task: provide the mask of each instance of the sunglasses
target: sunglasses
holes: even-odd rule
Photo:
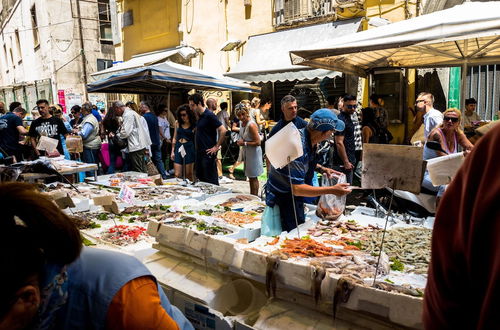
[[[356,109],[357,107],[357,105],[347,105],[345,106],[349,109]]]
[[[181,117],[185,117],[188,115],[185,113],[181,113],[180,115]]]
[[[416,100],[415,104],[417,104],[421,102],[425,102],[425,100]]]
[[[454,123],[458,122],[459,119],[454,117],[444,117],[444,122],[451,121]]]

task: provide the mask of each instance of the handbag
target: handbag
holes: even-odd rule
[[[159,173],[159,172],[155,165],[149,156],[148,158],[147,156],[146,164],[147,168],[147,172],[148,176],[152,176],[160,174]]]
[[[128,146],[128,142],[127,139],[123,139],[118,136],[118,132],[120,131],[121,125],[120,127],[110,140],[111,147],[115,149],[116,150],[121,150],[127,147]]]

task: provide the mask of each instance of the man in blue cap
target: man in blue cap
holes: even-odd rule
[[[313,113],[307,126],[299,130],[301,135],[303,151],[303,155],[281,169],[271,168],[266,190],[266,204],[270,207],[279,207],[282,227],[282,230],[289,231],[293,230],[296,226],[293,205],[294,205],[299,225],[305,221],[304,206],[303,197],[314,197],[326,194],[334,194],[340,196],[350,193],[349,184],[340,184],[330,187],[315,187],[305,183],[310,182],[315,170],[329,176],[340,173],[317,164],[318,157],[316,151],[318,143],[330,138],[335,131],[342,131],[345,126],[330,109],[320,109]],[[292,203],[292,198],[294,198],[295,204]]]

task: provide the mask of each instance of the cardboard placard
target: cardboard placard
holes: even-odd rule
[[[119,208],[118,207],[118,203],[117,205],[116,201],[111,201],[113,202],[109,205],[103,205],[103,209],[108,212],[110,212],[114,214],[120,214]]]
[[[68,135],[66,138],[66,145],[69,153],[78,153],[83,152],[83,141],[81,136],[77,135]]]
[[[378,189],[386,187],[408,191],[416,194],[420,193],[423,174],[423,149],[420,147],[401,145],[375,144],[368,143],[363,145],[362,189]]]
[[[95,205],[100,205],[102,206],[107,205],[111,205],[114,200],[115,200],[115,196],[113,195],[103,195],[101,196],[97,196],[93,197],[94,206]]]
[[[74,208],[75,206],[75,205],[72,199],[67,195],[64,197],[63,197],[53,200],[60,209],[70,208]]]

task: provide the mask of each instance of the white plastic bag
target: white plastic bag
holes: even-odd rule
[[[320,197],[317,207],[316,214],[319,218],[330,220],[335,220],[341,215],[342,215],[345,209],[346,199],[346,195],[341,196],[337,196],[332,194],[327,194]],[[345,174],[341,174],[337,179],[337,177],[329,178],[323,174],[322,181],[322,186],[325,187],[329,186],[333,186],[339,183],[345,183],[347,182]]]

